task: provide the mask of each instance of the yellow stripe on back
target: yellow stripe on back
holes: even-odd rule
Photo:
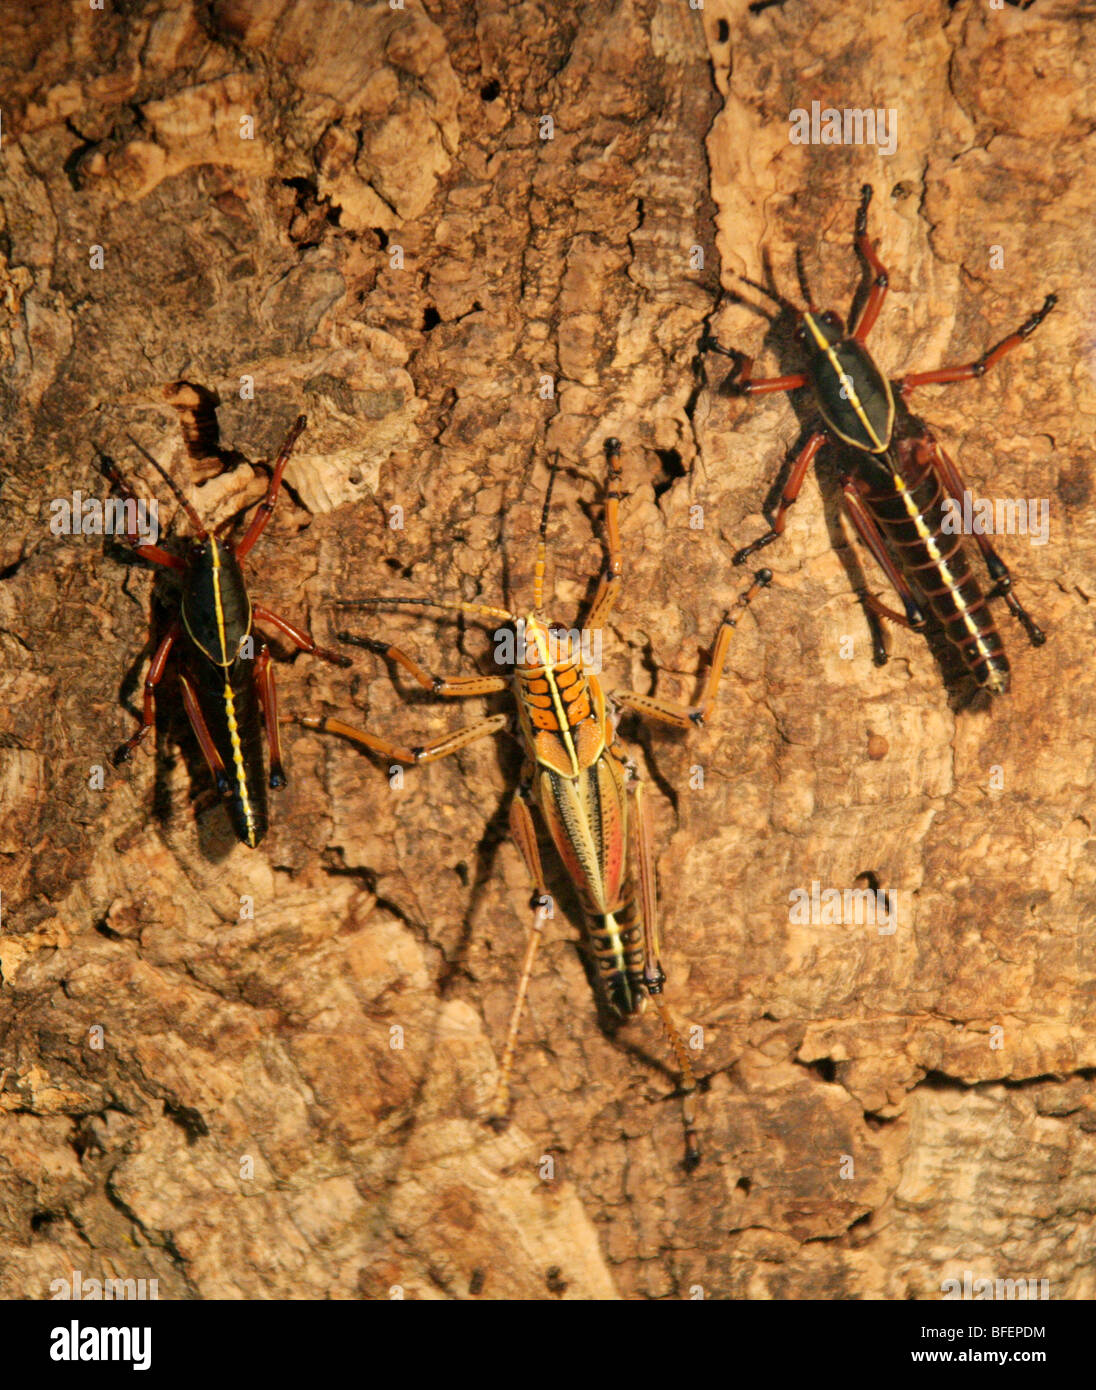
[[[576,778],[580,776],[581,769],[571,733],[566,711],[555,677],[555,673],[550,662],[548,648],[543,629],[538,625],[532,626],[532,634],[549,688],[550,694],[559,726],[559,734],[564,743],[572,768],[572,776]]]
[[[223,694],[226,717],[236,778],[237,793],[249,831],[253,837],[255,820],[249,794],[246,770],[235,709],[235,695],[230,680],[226,678]],[[224,614],[220,585],[220,555],[218,546],[215,540],[211,548],[213,571],[213,591],[216,621],[221,658],[221,664],[227,667],[230,663],[227,649]]]
[[[875,452],[881,451],[887,447],[887,441],[881,439],[872,424],[856,392],[851,378],[843,369],[830,342],[820,331],[811,313],[804,313],[803,319],[812,335],[819,350],[824,353],[845,394],[845,397],[856,414]],[[842,435],[849,442],[856,445],[856,441]]]
[[[896,474],[894,478],[895,487],[902,499],[911,520],[930,557],[936,565],[941,576],[969,634],[975,639],[980,658],[989,659],[993,654],[985,645],[983,634],[971,617],[968,606],[960,591],[960,587],[942,555],[931,530],[901,477]]]
[[[226,680],[223,695],[227,725],[229,733],[233,763],[236,774],[237,793],[248,828],[253,833],[255,823],[253,810],[250,798],[246,772],[235,709],[235,695],[230,681]]]
[[[621,934],[621,930],[614,913],[606,913],[602,922],[602,934],[609,936],[611,957],[616,970],[623,974],[627,974],[627,963],[624,945]]]
[[[213,571],[213,591],[220,655],[219,664],[227,665],[229,660],[226,649],[226,640],[224,614],[220,586],[220,555],[218,543],[214,539],[211,549],[211,556]]]

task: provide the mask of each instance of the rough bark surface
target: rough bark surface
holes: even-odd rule
[[[339,0],[152,1],[101,10],[55,3],[4,12],[0,165],[0,382],[5,420],[1,561],[0,1296],[46,1297],[55,1278],[157,1277],[161,1297],[593,1297],[936,1298],[948,1277],[1048,1278],[1054,1298],[1095,1295],[1096,1076],[1092,430],[1096,48],[1076,5],[820,4],[407,2],[403,10]],[[815,302],[845,310],[861,275],[850,241],[857,191],[874,183],[870,227],[892,281],[871,345],[891,375],[974,358],[1057,291],[1060,305],[1029,342],[978,383],[925,390],[918,407],[980,496],[1050,499],[1049,544],[1005,535],[999,545],[1049,642],[1036,651],[1002,610],[1014,691],[988,706],[922,636],[890,630],[891,663],[876,670],[856,587],[883,581],[842,520],[833,467],[809,479],[770,562],[776,581],[736,633],[715,720],[688,738],[623,724],[654,794],[666,967],[677,1012],[703,1029],[700,1170],[684,1174],[674,1074],[651,1016],[612,1037],[600,1023],[568,911],[557,913],[534,974],[515,1067],[513,1123],[501,1136],[484,1125],[529,924],[527,875],[504,831],[521,752],[505,738],[405,774],[401,787],[358,750],[286,723],[289,789],[273,794],[270,836],[255,852],[235,843],[168,676],[154,734],[128,768],[108,763],[139,698],[146,624],[166,586],[111,540],[50,533],[51,500],[104,493],[95,458],[107,452],[171,513],[175,506],[128,436],[159,458],[214,522],[256,503],[288,423],[309,415],[276,516],[249,566],[254,596],[329,642],[343,620],[331,599],[383,592],[529,604],[546,457],[560,453],[548,559],[553,613],[570,625],[601,569],[602,440],[624,440],[626,588],[603,647],[607,685],[693,698],[717,622],[745,585],[730,555],[764,528],[760,508],[809,417],[783,396],[740,401],[720,390],[729,364],[697,349],[707,326],[773,373],[799,363],[786,326],[718,294],[742,273],[797,298],[794,249],[801,246]],[[361,650],[347,673],[275,644],[283,715],[334,713],[405,740],[435,736],[506,701],[440,702]],[[350,615],[353,630],[400,641],[433,671],[492,670],[492,636],[474,623],[391,609]],[[869,871],[898,898],[897,930],[791,922],[793,889],[863,887]],[[898,149],[790,143],[788,113],[811,105],[897,111]],[[220,439],[184,444],[176,409],[198,398],[182,383],[220,394]]]

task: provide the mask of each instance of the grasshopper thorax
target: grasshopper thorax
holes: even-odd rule
[[[518,674],[524,672],[535,673],[565,665],[582,665],[580,633],[545,621],[533,614],[515,620],[515,667]]]
[[[517,621],[517,656],[514,673],[520,720],[528,742],[534,748],[538,762],[565,777],[577,778],[596,761],[604,746],[604,701],[596,681],[584,671],[578,633],[548,624],[534,614]]]
[[[833,433],[855,448],[874,454],[883,454],[889,446],[895,417],[895,406],[890,384],[862,342],[847,334],[842,319],[830,310],[820,315],[811,310],[805,310],[795,336],[809,350],[808,372],[820,412]]]
[[[197,647],[217,666],[227,667],[234,661],[244,640],[251,632],[251,607],[241,567],[232,546],[211,535],[191,546],[182,597],[182,615],[186,632]]]

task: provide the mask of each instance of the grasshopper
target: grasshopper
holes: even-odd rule
[[[273,514],[292,449],[307,422],[301,415],[291,428],[276,459],[267,492],[244,536],[235,544],[208,530],[180,487],[150,454],[149,460],[171,490],[194,530],[183,557],[142,542],[134,532],[127,530],[127,541],[138,556],[179,576],[181,588],[178,611],[165,636],[155,648],[145,683],[143,709],[138,729],[113,755],[115,765],[129,761],[155,719],[155,695],[174,647],[178,678],[188,718],[220,793],[225,800],[235,834],[241,842],[255,849],[268,831],[268,813],[259,719],[264,721],[270,752],[270,788],[284,787],[288,781],[282,762],[274,672],[268,649],[254,627],[255,619],[275,628],[299,648],[339,666],[349,666],[348,658],[317,646],[311,634],[250,599],[242,567]],[[128,482],[110,460],[102,459],[99,468],[127,499],[136,500]]]
[[[922,386],[976,380],[1030,337],[1058,302],[1053,293],[1019,327],[971,363],[909,374],[891,383],[865,345],[887,296],[889,276],[867,234],[867,215],[873,187],[864,184],[855,221],[855,245],[875,277],[855,329],[847,329],[839,314],[815,309],[799,262],[806,307],[802,311],[769,289],[746,280],[795,316],[797,340],[808,354],[804,371],[773,378],[753,378],[751,359],[706,337],[702,346],[737,359],[727,389],[746,396],[811,387],[820,419],[795,459],[769,531],[733,556],[737,565],[780,536],[812,462],[822,446],[831,445],[840,461],[843,501],[851,521],[903,604],[903,613],[889,607],[865,591],[862,596],[872,622],[875,664],[884,665],[888,658],[880,618],[923,632],[932,614],[979,686],[997,696],[1010,688],[1010,666],[987,599],[1001,596],[1036,647],[1046,638],[1014,593],[1011,572],[982,532],[973,535],[994,586],[986,594],[974,573],[969,552],[948,511],[970,492],[958,469],[928,428],[907,406],[911,393]]]
[[[632,755],[615,732],[625,710],[683,731],[704,724],[713,710],[737,618],[730,612],[721,620],[698,704],[688,705],[634,692],[605,693],[597,676],[585,669],[570,632],[549,621],[543,607],[549,511],[557,467],[553,465],[540,519],[532,610],[524,616],[481,603],[380,596],[340,602],[344,606],[409,605],[445,609],[513,626],[518,639],[512,675],[435,676],[396,646],[338,631],[338,640],[364,647],[407,671],[420,685],[442,697],[461,698],[511,691],[517,717],[501,712],[418,746],[401,744],[331,718],[302,718],[305,727],[344,737],[386,759],[410,765],[435,761],[508,728],[519,738],[525,754],[520,786],[511,803],[508,827],[533,883],[535,913],[508,1029],[490,1121],[499,1128],[507,1122],[514,1055],[526,995],[551,899],[540,855],[534,813],[539,814],[582,904],[585,944],[595,964],[598,987],[608,1010],[625,1020],[640,1014],[649,999],[659,1017],[680,1073],[686,1168],[690,1171],[700,1160],[695,1108],[696,1082],[685,1045],[662,993],[666,979],[660,960],[653,832],[645,785]],[[605,519],[607,560],[583,624],[586,630],[602,629],[620,596],[624,563],[618,521],[621,491],[620,441],[611,437],[605,444],[608,473]],[[772,574],[762,569],[735,607],[744,609]]]

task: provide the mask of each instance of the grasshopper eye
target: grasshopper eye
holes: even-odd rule
[[[844,332],[844,325],[843,321],[839,315],[832,311],[826,311],[821,317],[821,322],[830,328],[840,332]]]

